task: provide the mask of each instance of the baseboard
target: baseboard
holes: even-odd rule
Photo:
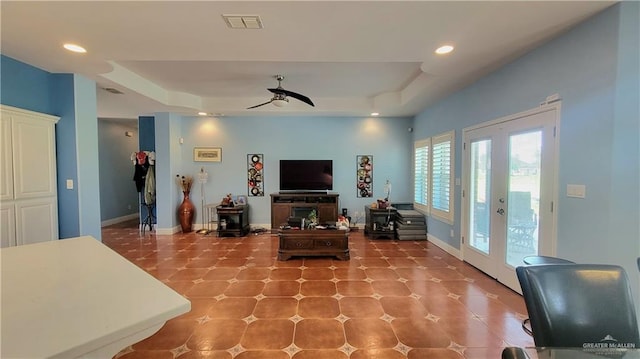
[[[271,224],[269,223],[252,223],[251,222],[250,227],[252,231],[256,229],[263,229],[267,231],[270,231],[271,229]]]
[[[181,232],[181,228],[179,225],[171,228],[158,228],[154,226],[154,230],[156,234],[161,235],[170,235]],[[217,223],[213,223],[208,227],[201,224],[197,224],[193,223],[192,228],[193,232],[196,232],[201,229],[206,228],[216,232],[217,229]],[[249,228],[254,229],[262,228],[266,230],[270,230],[270,223],[259,224],[257,223],[251,223]],[[139,228],[142,229],[142,227]]]
[[[157,235],[171,235],[182,232],[180,225],[178,225],[173,227],[167,228],[159,228],[154,226],[154,230]],[[193,224],[192,227],[192,232],[195,232],[203,228],[202,224]],[[211,229],[211,230],[215,230],[217,226],[213,225],[212,224]]]
[[[101,222],[101,227],[103,227],[123,222],[139,218],[140,214],[138,213],[135,213],[115,218],[107,220]]]
[[[180,226],[174,226],[176,227],[166,228],[160,228],[154,227],[155,234],[158,235],[172,235],[181,231],[181,230]]]
[[[432,243],[449,254],[455,257],[460,260],[462,260],[462,254],[460,250],[456,248],[436,237],[430,234],[427,234],[427,237],[428,241]]]

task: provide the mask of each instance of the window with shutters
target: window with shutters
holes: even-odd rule
[[[429,193],[430,165],[429,167],[430,159],[430,150],[431,138],[415,142],[414,147],[414,206],[419,209],[428,214],[429,212]]]
[[[431,170],[431,213],[432,215],[448,222],[453,222],[453,203],[452,199],[453,189],[453,152],[454,132],[449,132],[442,135],[436,136],[432,138]]]
[[[414,201],[416,208],[420,209],[429,215],[449,223],[453,223],[453,200],[454,178],[453,172],[454,144],[455,132],[451,131],[443,134],[415,142],[414,147]]]

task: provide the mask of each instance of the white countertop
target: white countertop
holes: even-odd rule
[[[74,358],[79,357],[110,358],[122,349],[155,333],[168,320],[190,310],[190,302],[167,286],[133,264],[92,237],[81,237],[0,249],[1,329],[0,358]]]

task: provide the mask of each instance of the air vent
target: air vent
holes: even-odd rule
[[[114,94],[124,94],[124,93],[114,88],[103,88],[103,90],[107,91]]]
[[[258,15],[239,15],[223,14],[222,16],[225,22],[229,28],[236,29],[262,29],[263,27],[261,19]]]

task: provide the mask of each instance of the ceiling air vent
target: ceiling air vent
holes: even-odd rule
[[[107,91],[113,94],[124,94],[124,93],[114,88],[103,88],[103,90]]]
[[[236,29],[262,29],[263,27],[261,19],[258,15],[239,15],[223,14],[222,16],[225,22],[229,28]]]

